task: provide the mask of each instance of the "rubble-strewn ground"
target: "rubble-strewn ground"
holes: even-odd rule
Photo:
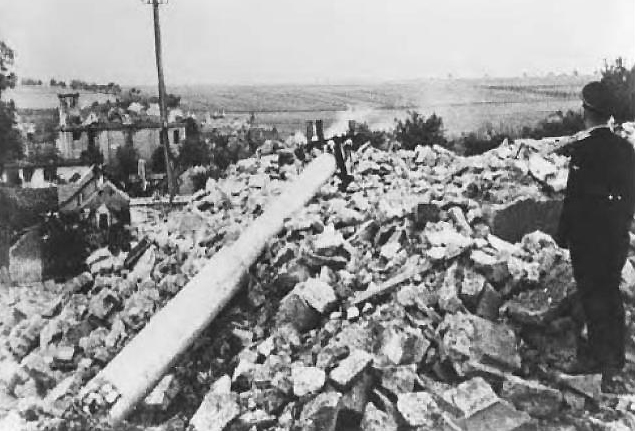
[[[338,191],[335,178],[272,239],[247,276],[244,289],[119,429],[170,430],[403,430],[556,430],[597,429],[626,430],[635,428],[635,372],[633,340],[629,341],[629,362],[622,381],[630,395],[601,394],[598,376],[570,377],[556,371],[575,357],[575,334],[579,329],[569,257],[545,232],[529,231],[515,244],[491,233],[529,225],[528,214],[561,195],[566,182],[566,159],[548,154],[555,140],[521,141],[466,159],[438,147],[388,153],[369,148],[357,156],[354,181],[345,193]],[[210,181],[185,209],[170,212],[146,209],[144,222],[136,225],[138,245],[127,255],[112,256],[107,250],[97,250],[87,261],[91,270],[63,284],[48,283],[0,290],[0,430],[66,430],[107,429],[101,413],[117,398],[116,388],[79,397],[79,389],[112,359],[155,313],[189,281],[218,249],[236,239],[244,228],[301,168],[298,163],[282,164],[290,153],[277,154],[239,161],[222,181]],[[627,324],[633,328],[635,272],[628,261],[622,285],[627,306]],[[522,212],[510,207],[523,200]]]

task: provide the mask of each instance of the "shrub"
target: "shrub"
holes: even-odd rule
[[[221,169],[214,165],[206,167],[195,167],[191,174],[191,178],[195,192],[196,191],[206,188],[207,179],[212,178],[216,180],[221,177]]]
[[[117,163],[113,173],[116,179],[123,182],[128,186],[130,175],[137,173],[139,156],[138,152],[131,144],[127,144],[117,149],[116,156]]]
[[[435,145],[446,146],[447,141],[444,135],[442,118],[434,114],[427,119],[416,111],[408,111],[409,117],[404,121],[395,119],[395,138],[401,143],[403,148],[408,150],[412,150],[418,145]]]
[[[95,164],[96,165],[102,165],[104,162],[104,157],[101,151],[97,147],[89,145],[87,149],[81,152],[80,156],[80,160],[84,163],[91,165]]]
[[[533,128],[526,126],[521,130],[520,135],[521,138],[541,139],[545,137],[549,137],[573,135],[585,128],[584,124],[583,115],[579,112],[568,110],[565,115],[560,111],[555,112],[545,119],[539,122],[537,126]]]
[[[388,139],[388,134],[384,131],[375,131],[371,130],[367,123],[358,124],[355,135],[353,139],[353,148],[356,149],[363,145],[367,142],[370,142],[372,147],[378,148],[382,148],[385,144]]]
[[[210,163],[212,158],[212,154],[207,144],[199,137],[189,137],[183,142],[183,143],[180,149],[178,162],[181,166],[186,168],[188,167],[206,165]]]

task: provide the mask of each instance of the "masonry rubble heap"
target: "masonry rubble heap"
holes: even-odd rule
[[[236,356],[223,350],[206,365],[222,364],[228,375],[218,376],[191,416],[178,423],[193,430],[293,429],[334,430],[341,426],[360,426],[362,430],[485,429],[512,430],[562,411],[584,409],[585,402],[598,401],[598,378],[547,377],[544,372],[575,357],[574,325],[567,312],[575,290],[567,251],[558,248],[550,236],[539,231],[529,232],[514,244],[492,234],[492,222],[503,213],[509,219],[497,223],[516,225],[523,214],[505,211],[519,201],[537,205],[560,196],[566,182],[566,159],[547,153],[557,140],[509,143],[479,156],[463,158],[437,146],[389,153],[369,148],[356,156],[355,179],[346,193],[339,192],[335,178],[275,237],[249,273],[244,306],[251,317],[219,337],[239,344]],[[225,180],[209,180],[205,189],[196,193],[187,209],[138,227],[138,243],[127,256],[98,249],[87,261],[87,271],[62,285],[46,285],[60,294],[45,307],[30,309],[18,301],[0,327],[5,342],[0,354],[0,388],[11,411],[0,423],[20,429],[45,424],[54,430],[70,423],[73,413],[98,416],[117,400],[117,388],[107,387],[79,398],[79,389],[112,359],[166,302],[181,290],[215,252],[233,240],[299,170],[285,153],[243,160],[231,167]],[[179,396],[187,399],[192,383],[174,371],[162,380],[137,410],[166,412]],[[623,292],[633,300],[635,273],[629,260],[624,271]],[[628,406],[622,402],[621,414],[627,415]]]

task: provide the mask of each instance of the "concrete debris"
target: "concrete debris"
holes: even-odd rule
[[[376,369],[380,376],[379,384],[389,392],[395,395],[402,393],[411,392],[413,391],[416,378],[416,367],[415,363],[410,365],[394,366],[390,366]]]
[[[396,365],[405,364],[418,364],[423,358],[430,345],[430,341],[424,337],[420,330],[409,327],[388,326],[382,333],[379,341],[380,345],[379,349],[379,353],[388,359],[391,363]]]
[[[380,410],[372,403],[367,403],[362,420],[360,424],[361,431],[397,431],[397,425],[393,417]]]
[[[503,383],[501,393],[501,397],[512,403],[518,409],[526,412],[535,417],[549,417],[555,414],[559,411],[563,400],[563,396],[561,392],[553,388],[544,385],[536,381],[525,380],[510,374]]]
[[[413,427],[424,427],[424,429],[438,429],[443,423],[441,416],[441,412],[433,398],[428,392],[411,392],[409,393],[403,393],[398,395],[396,404],[397,409],[406,425]]]
[[[240,410],[238,402],[238,397],[235,393],[221,394],[210,392],[205,397],[203,401],[189,423],[192,431],[223,431],[230,422],[240,414]]]
[[[459,417],[468,418],[481,411],[499,402],[499,398],[488,383],[482,377],[477,377],[460,384],[455,388],[449,389],[442,394],[442,398],[459,412]]]
[[[335,392],[325,392],[320,394],[306,404],[302,410],[298,425],[302,430],[311,431],[335,431],[341,406],[340,402],[342,397],[341,393]]]
[[[443,337],[443,346],[451,359],[456,370],[460,375],[469,372],[470,365],[465,362],[471,360],[481,363],[499,366],[511,370],[518,370],[521,366],[521,360],[517,347],[517,340],[513,331],[504,324],[497,324],[471,314],[459,313],[455,314],[448,314],[442,324],[445,333]]]
[[[359,424],[363,416],[366,405],[369,399],[370,393],[373,387],[374,379],[372,375],[368,372],[364,372],[362,375],[342,397],[340,403],[340,411],[338,421],[342,426],[355,426]]]
[[[293,392],[298,398],[319,391],[324,386],[326,379],[326,373],[322,370],[316,367],[296,366],[291,369],[291,378],[293,382]]]
[[[180,391],[180,385],[174,374],[169,374],[162,379],[145,399],[144,401],[144,405],[147,409],[164,411],[167,410],[174,399]]]
[[[342,360],[336,368],[332,370],[329,376],[332,383],[338,388],[342,390],[349,387],[353,382],[373,361],[373,355],[361,350],[353,350],[348,357]]]
[[[546,152],[552,140],[512,142],[476,157],[461,157],[437,146],[387,152],[369,147],[359,154],[353,179],[346,193],[338,190],[337,180],[324,185],[310,203],[284,224],[284,230],[270,242],[245,277],[245,299],[231,303],[145,399],[140,421],[150,418],[156,430],[224,430],[327,430],[346,429],[381,430],[411,429],[516,430],[534,419],[547,422],[564,417],[563,402],[586,420],[585,399],[600,399],[600,376],[559,376],[546,382],[535,371],[537,365],[553,365],[576,351],[574,330],[560,330],[561,312],[575,290],[568,252],[559,248],[551,237],[559,218],[565,161]],[[81,399],[84,410],[74,411],[80,388],[112,359],[202,267],[208,258],[234,241],[302,166],[283,143],[270,143],[268,151],[232,166],[217,180],[212,180],[183,207],[166,213],[148,208],[144,220],[133,226],[134,245],[128,253],[113,254],[107,249],[94,250],[86,260],[87,271],[61,284],[48,282],[13,290],[0,290],[0,429],[22,429],[27,423],[44,430],[83,429],[72,421],[101,416],[120,395],[115,388],[106,388]],[[629,260],[622,271],[622,291],[632,300],[635,287],[635,270]]]
[[[584,396],[590,399],[598,399],[601,393],[601,388],[602,374],[573,375],[569,375],[562,373],[555,373],[555,380],[559,383],[574,391],[576,393]]]

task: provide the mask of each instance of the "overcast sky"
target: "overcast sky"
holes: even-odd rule
[[[171,0],[161,8],[166,80],[168,84],[230,83],[331,82],[358,80],[382,80],[453,76],[514,76],[552,72],[592,72],[600,67],[604,58],[626,57],[631,65],[635,55],[635,0],[223,0]],[[0,37],[17,51],[17,71],[20,75],[45,79],[52,77],[85,79],[100,82],[115,81],[124,84],[153,84],[156,80],[154,57],[151,7],[141,0],[0,0]]]

